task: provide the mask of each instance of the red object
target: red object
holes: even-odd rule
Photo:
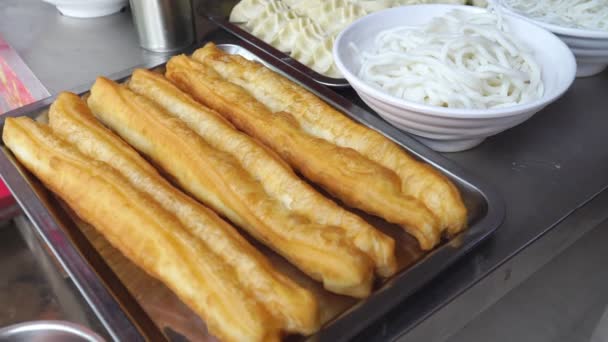
[[[25,105],[34,102],[34,99],[28,90],[21,81],[18,76],[5,60],[0,55],[0,95],[8,105],[9,109],[17,108]]]
[[[20,107],[49,96],[49,93],[33,74],[16,52],[0,35],[0,115],[6,112]],[[0,212],[10,207],[14,206],[16,202],[8,189],[4,183],[0,180]]]
[[[9,190],[6,186],[1,180],[0,183],[0,209],[3,209],[14,205],[16,202],[12,196]]]

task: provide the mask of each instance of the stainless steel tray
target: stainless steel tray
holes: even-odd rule
[[[426,254],[417,249],[417,243],[400,229],[381,220],[359,213],[379,229],[390,235],[397,240],[400,271],[394,276],[378,283],[372,295],[361,301],[327,293],[317,284],[304,277],[285,261],[261,247],[275,265],[320,296],[322,316],[325,323],[319,332],[308,338],[293,336],[288,340],[342,341],[351,338],[461,257],[496,230],[504,216],[504,204],[492,188],[479,179],[390,125],[375,115],[368,112],[283,63],[279,63],[265,51],[247,41],[236,44],[219,44],[225,51],[260,61],[297,82],[353,119],[387,136],[419,159],[432,165],[449,177],[460,189],[469,212],[469,229]],[[80,291],[94,309],[112,337],[119,340],[164,339],[178,340],[185,335],[175,324],[161,320],[150,311],[143,294],[126,285],[124,274],[117,274],[113,259],[117,252],[99,250],[97,239],[71,213],[30,174],[22,168],[7,149],[3,148],[4,153],[0,153],[0,173],[43,239],[74,281]],[[163,305],[163,311],[171,311],[192,329],[205,332],[190,339],[194,340],[208,338],[203,323],[175,298],[163,294],[163,302],[154,305]],[[40,117],[54,99],[50,98],[9,113],[0,119],[2,127],[6,116],[21,116]],[[132,70],[128,70],[111,78],[119,81],[127,80]],[[89,87],[74,91],[85,95]],[[134,267],[127,272],[139,272]]]
[[[258,38],[253,35],[239,26],[230,22],[225,16],[209,15],[206,17],[223,29],[241,39],[265,51],[274,59],[281,63],[283,63],[291,68],[295,71],[303,74],[317,82],[323,85],[331,87],[346,87],[350,86],[347,80],[343,78],[334,78],[323,75],[317,72],[269,44]]]

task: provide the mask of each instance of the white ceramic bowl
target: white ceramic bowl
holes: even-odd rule
[[[608,65],[608,32],[604,31],[593,30],[565,27],[545,22],[531,18],[512,10],[508,7],[502,5],[501,7],[505,12],[529,21],[554,33],[568,45],[572,50],[575,56],[578,66],[577,71],[577,77],[587,77],[595,75],[603,71]],[[490,1],[496,4],[496,0]]]
[[[56,6],[60,13],[68,17],[83,18],[89,18],[100,17],[112,14],[118,12],[127,5],[128,0],[42,0]]]
[[[527,21],[508,15],[504,17],[513,32],[521,41],[532,49],[535,57],[542,69],[542,77],[545,89],[543,97],[530,103],[505,108],[484,110],[447,108],[427,105],[401,99],[363,81],[357,76],[360,66],[359,59],[350,46],[352,42],[362,51],[370,48],[376,35],[381,31],[403,25],[423,25],[433,18],[444,14],[454,9],[482,12],[487,10],[467,6],[445,5],[414,5],[389,9],[369,15],[358,20],[345,29],[336,39],[333,52],[337,66],[360,96],[369,106],[390,123],[403,130],[418,136],[421,141],[437,151],[459,151],[471,148],[482,142],[486,137],[497,134],[522,122],[561,96],[569,87],[575,78],[576,66],[574,56],[568,47],[554,35],[546,30]]]
[[[578,65],[577,70],[577,77],[586,77],[593,76],[605,70],[608,65],[608,50],[590,49],[581,48],[575,47],[570,47],[575,56]]]

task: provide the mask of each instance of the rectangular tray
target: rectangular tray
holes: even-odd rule
[[[293,336],[288,340],[343,341],[354,336],[461,257],[497,229],[504,217],[504,204],[493,189],[484,182],[390,125],[377,116],[366,111],[327,88],[271,57],[267,52],[247,42],[218,45],[225,51],[261,62],[298,83],[353,119],[385,135],[417,158],[432,165],[449,177],[461,191],[469,213],[469,228],[430,252],[425,254],[418,250],[416,242],[401,230],[383,221],[358,212],[374,226],[396,239],[400,269],[396,275],[378,284],[370,297],[357,301],[347,297],[330,294],[302,275],[285,261],[263,247],[256,244],[270,258],[274,265],[320,296],[321,313],[325,323],[320,331],[308,338]],[[186,336],[193,340],[209,339],[203,322],[164,287],[144,274],[113,249],[88,226],[79,221],[55,196],[51,194],[3,148],[0,158],[0,174],[42,238],[73,280],[79,290],[98,315],[110,335],[117,340],[134,340],[168,338],[174,341]],[[26,115],[37,118],[43,114],[54,99],[50,98],[8,113],[5,117]],[[120,82],[128,79],[132,69],[110,77]],[[90,87],[84,87],[74,92],[85,95]],[[149,308],[162,308],[164,315]],[[172,317],[167,318],[166,312],[172,313]],[[4,125],[4,116],[0,123]]]
[[[343,78],[334,78],[323,75],[319,73],[283,52],[253,35],[239,26],[230,22],[225,16],[209,15],[206,17],[218,26],[242,40],[246,41],[251,44],[265,51],[274,59],[288,66],[298,72],[303,74],[317,82],[323,85],[331,87],[348,87],[350,86],[347,80]]]

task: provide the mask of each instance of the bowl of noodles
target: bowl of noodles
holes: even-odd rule
[[[363,17],[346,28],[337,38],[333,52],[337,66],[364,102],[391,124],[414,135],[422,142],[435,150],[445,152],[461,151],[477,146],[485,139],[521,123],[560,97],[572,85],[576,72],[576,62],[570,49],[552,33],[521,18],[474,7],[447,5],[414,5],[386,10]]]
[[[578,66],[577,77],[586,77],[593,76],[603,71],[608,65],[608,0],[539,0],[535,1],[523,0],[492,0],[491,4],[501,10],[530,21],[554,33],[570,47],[575,55]]]

